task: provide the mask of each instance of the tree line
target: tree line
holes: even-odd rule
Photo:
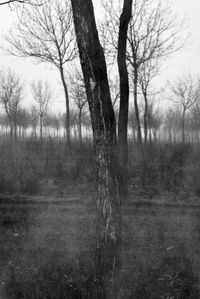
[[[14,139],[30,137],[39,138],[43,141],[45,131],[45,137],[54,137],[66,139],[66,113],[56,112],[50,112],[50,104],[53,98],[53,93],[48,82],[40,80],[31,82],[30,89],[32,93],[32,97],[35,103],[25,108],[22,100],[26,100],[25,93],[25,85],[21,78],[14,72],[9,69],[0,73],[0,92],[1,112],[0,124],[2,129],[1,133]],[[157,105],[163,99],[155,101],[155,95],[150,95],[148,101],[148,111],[146,111],[146,106],[145,102],[141,101],[138,107],[142,140],[143,143],[152,142],[170,142],[168,143],[187,142],[194,143],[199,142],[200,124],[199,125],[200,113],[200,100],[199,93],[200,91],[199,78],[186,73],[184,76],[180,76],[175,80],[168,83],[168,90],[163,94],[158,96],[168,100],[169,107],[161,110]],[[74,72],[69,81],[69,94],[72,102],[71,105],[69,128],[73,139],[78,140],[82,145],[83,139],[88,140],[92,138],[91,130],[92,131],[84,85],[83,78],[79,70],[75,67]],[[134,105],[129,107],[128,128],[128,139],[138,144],[138,127],[137,118]],[[119,98],[118,93],[115,95],[114,111],[116,116],[116,121],[118,124]],[[116,82],[111,82],[112,94],[116,93]]]

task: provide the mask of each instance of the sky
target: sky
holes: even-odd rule
[[[185,15],[187,22],[186,26],[188,26],[187,30],[189,34],[190,38],[190,45],[178,53],[174,55],[173,59],[169,60],[168,67],[166,74],[170,77],[176,75],[181,72],[186,72],[191,71],[189,72],[199,73],[200,57],[199,52],[200,54],[200,0],[170,0],[171,4],[177,14],[180,18]]]
[[[165,86],[167,81],[172,79],[181,74],[189,72],[196,74],[200,74],[200,0],[169,0],[168,2],[171,6],[179,19],[186,15],[188,29],[187,30],[190,36],[190,44],[184,49],[173,55],[173,57],[167,60],[163,67],[157,82],[160,87]],[[28,90],[28,86],[31,81],[35,79],[47,79],[49,80],[54,91],[50,109],[64,112],[65,109],[64,98],[58,72],[48,64],[39,64],[28,58],[18,58],[7,55],[0,49],[0,68],[5,69],[9,67],[19,74],[26,83],[27,88],[24,97],[24,105],[26,106],[32,103],[32,97]],[[16,19],[16,12],[6,5],[4,6],[0,6],[0,44],[4,44],[2,36],[8,30],[12,28],[13,24]],[[95,8],[95,13],[97,20],[101,15],[102,11],[100,7],[101,0],[92,0]],[[161,0],[164,1],[168,0]]]

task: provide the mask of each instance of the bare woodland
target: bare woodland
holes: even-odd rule
[[[54,292],[48,284],[47,290],[43,294],[43,285],[38,284],[37,293],[19,283],[18,290],[22,288],[23,297],[19,295],[1,298],[95,298],[101,299],[130,298],[198,298],[200,293],[196,281],[200,279],[185,269],[189,260],[179,251],[157,261],[156,256],[161,256],[161,248],[168,236],[163,237],[165,226],[177,228],[176,217],[170,221],[175,209],[180,209],[190,201],[197,206],[200,194],[199,182],[200,166],[199,160],[200,124],[200,75],[188,73],[180,74],[160,88],[157,83],[168,60],[190,44],[184,19],[178,18],[169,5],[161,1],[131,0],[118,1],[110,0],[102,2],[102,18],[98,19],[94,12],[94,0],[51,1],[11,0],[13,1],[1,1],[0,5],[8,5],[17,12],[17,22],[4,37],[5,46],[3,50],[5,54],[48,65],[57,71],[59,75],[65,107],[63,111],[55,112],[49,107],[56,104],[56,95],[49,81],[36,78],[32,82],[27,82],[11,68],[2,68],[0,72],[0,149],[2,153],[0,171],[0,193],[9,195],[18,194],[29,197],[44,196],[47,201],[50,196],[61,201],[76,195],[92,199],[81,203],[92,209],[95,204],[96,210],[92,214],[95,219],[90,228],[93,235],[92,248],[93,260],[76,274],[77,280],[70,278],[71,290],[62,281],[59,275],[60,287]],[[144,256],[138,252],[135,245],[143,233],[137,213],[141,207],[146,232],[154,219],[161,239],[148,239],[152,231],[148,231],[143,243],[139,241],[139,248],[145,242]],[[135,253],[137,271],[132,270],[135,265],[126,265],[125,250],[129,255],[129,249]],[[145,251],[148,247],[154,263],[145,269],[145,257],[151,263],[151,258]],[[79,227],[77,234],[80,238],[90,230]],[[161,216],[160,204],[171,211]],[[132,207],[135,220],[126,220]],[[33,104],[24,104],[27,100],[27,89]],[[92,272],[84,280],[81,271]],[[180,237],[183,233],[177,229],[175,239]],[[166,254],[179,243],[175,246],[167,245]],[[75,210],[79,211],[79,203],[75,203]],[[188,243],[190,233],[188,228],[186,239]],[[77,271],[73,263],[70,271]],[[193,254],[187,249],[187,257]],[[158,211],[154,214],[153,205]],[[69,277],[65,271],[64,278]],[[189,217],[185,221],[192,221]],[[180,263],[178,257],[183,258]],[[129,232],[128,225],[133,233]]]

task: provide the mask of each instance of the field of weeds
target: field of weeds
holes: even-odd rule
[[[35,298],[67,298],[71,299],[82,298],[92,298],[92,289],[94,273],[95,243],[95,198],[72,197],[67,199],[37,198],[27,198],[10,197],[0,199],[0,299]],[[150,204],[142,199],[125,204],[123,209],[122,270],[119,276],[120,298],[152,299],[171,298],[178,299],[200,298],[200,205],[184,205],[175,203],[167,204],[154,202]]]

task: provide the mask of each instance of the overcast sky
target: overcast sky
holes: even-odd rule
[[[190,32],[191,45],[180,52],[175,54],[173,58],[167,61],[163,70],[162,75],[159,80],[159,84],[164,84],[169,79],[173,78],[177,75],[189,71],[196,74],[200,73],[200,0],[170,0],[169,3],[180,18],[186,14],[188,27],[188,32]],[[20,74],[24,81],[29,82],[34,79],[41,78],[46,78],[51,81],[52,86],[55,91],[54,96],[60,100],[55,102],[58,109],[64,108],[64,101],[62,101],[62,89],[57,72],[48,65],[35,64],[32,60],[27,58],[25,59],[7,56],[0,50],[0,67],[6,68],[9,67],[13,69]],[[0,6],[0,33],[5,33],[5,31],[12,27],[15,19],[15,11],[11,11],[8,6]],[[100,12],[100,6],[101,0],[93,0],[96,17]],[[27,97],[31,98],[31,95],[27,93]],[[2,38],[0,43],[3,43]]]

